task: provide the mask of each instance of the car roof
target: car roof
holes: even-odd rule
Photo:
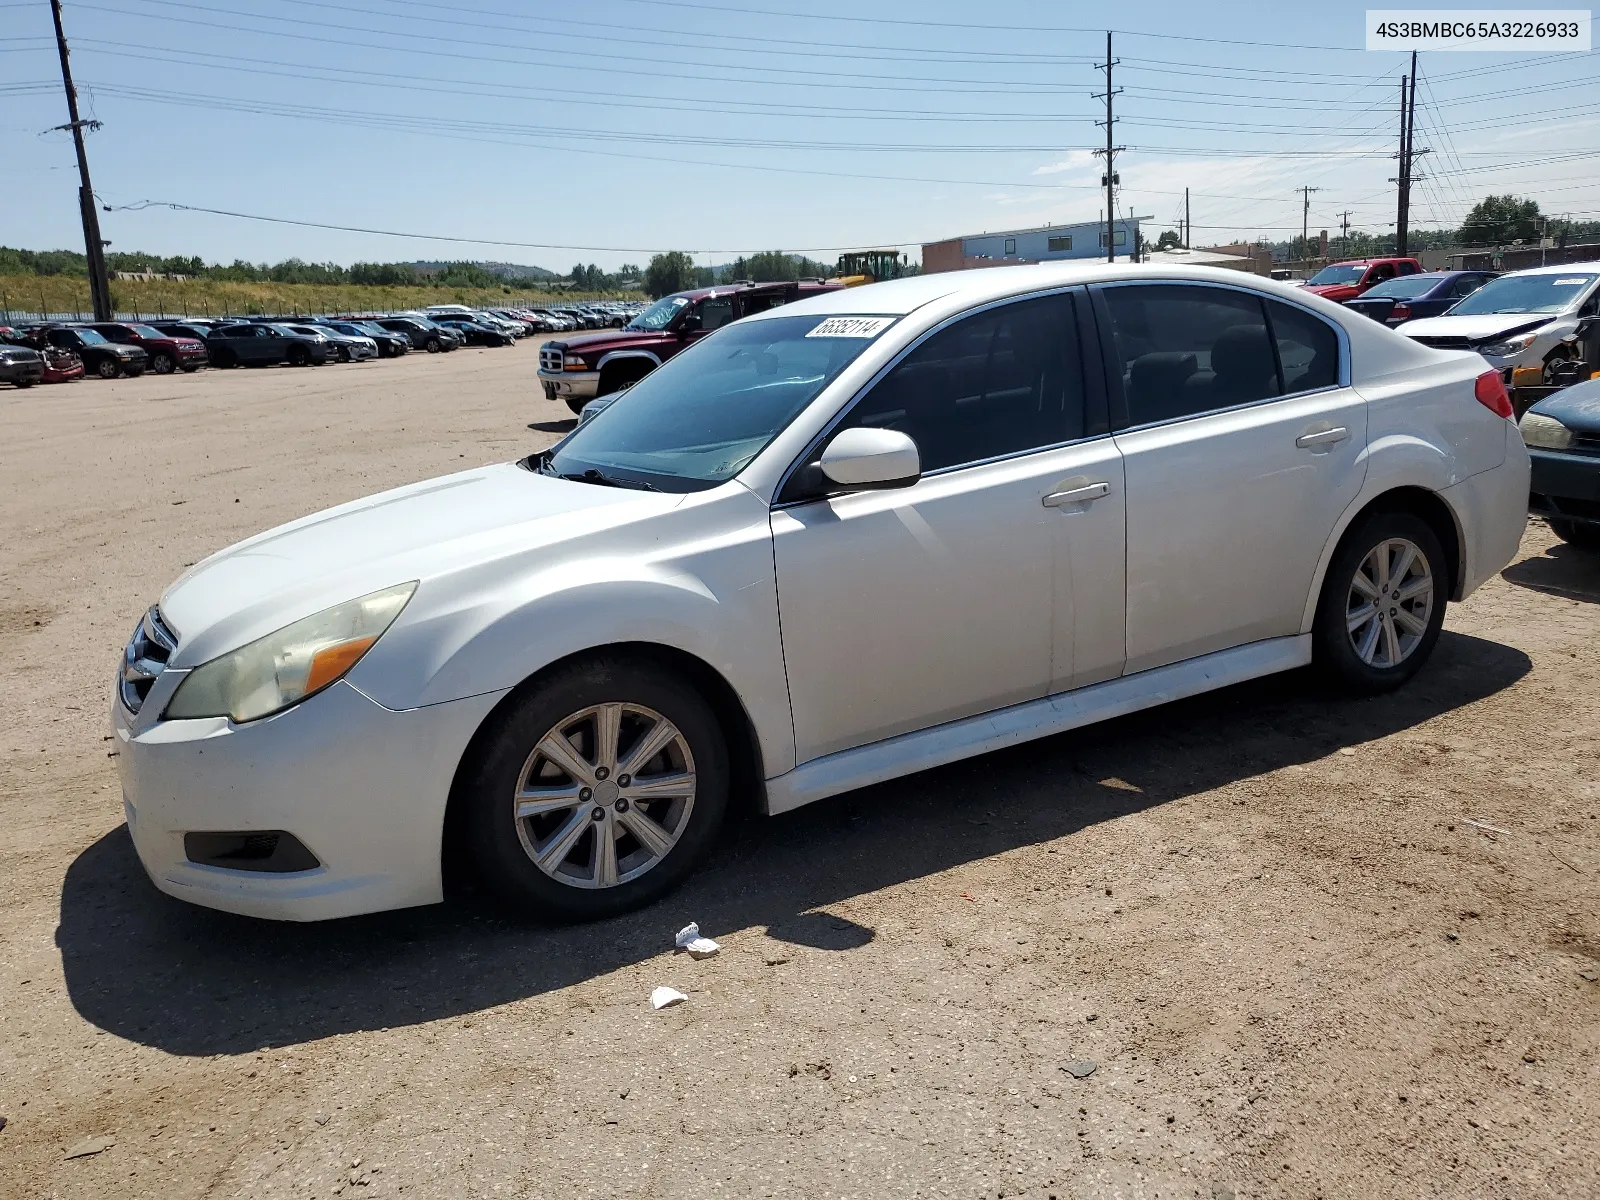
[[[1571,274],[1575,272],[1593,273],[1600,272],[1600,261],[1583,262],[1551,265],[1523,269],[1506,273],[1501,277],[1555,274]]]

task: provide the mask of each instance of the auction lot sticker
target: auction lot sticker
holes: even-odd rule
[[[843,316],[825,319],[804,336],[811,338],[858,338],[869,339],[875,337],[897,319],[891,316]]]
[[[1366,14],[1366,46],[1367,50],[1526,52],[1546,53],[1553,51],[1588,52],[1591,48],[1591,12],[1587,10],[1480,10],[1440,8],[1421,10],[1368,10]]]

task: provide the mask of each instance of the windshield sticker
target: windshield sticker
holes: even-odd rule
[[[1562,287],[1577,286],[1581,286],[1590,281],[1585,277],[1572,277],[1570,278],[1559,278],[1553,281],[1553,286]]]
[[[804,336],[808,338],[873,338],[895,322],[896,317],[854,316],[827,318]]]

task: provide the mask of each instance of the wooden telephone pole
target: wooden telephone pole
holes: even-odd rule
[[[1114,167],[1114,157],[1122,148],[1114,145],[1114,126],[1113,97],[1121,91],[1112,87],[1112,71],[1117,62],[1112,56],[1112,32],[1108,30],[1106,36],[1106,61],[1101,69],[1106,73],[1106,90],[1104,94],[1106,117],[1102,124],[1106,131],[1106,144],[1104,149],[1094,151],[1096,156],[1104,155],[1105,171],[1102,182],[1106,190],[1106,234],[1107,262],[1115,262],[1115,209],[1114,188],[1120,181]],[[1133,258],[1137,257],[1134,248],[1130,248]],[[1093,98],[1101,98],[1101,94],[1094,94]]]
[[[68,124],[56,128],[72,132],[80,175],[79,203],[84,233],[91,300],[96,321],[110,321],[114,317],[102,240],[86,154],[83,134],[84,128],[99,129],[100,122],[91,120],[86,122],[80,118],[76,91],[71,75],[68,46],[64,32],[60,0],[50,0],[70,120]]]

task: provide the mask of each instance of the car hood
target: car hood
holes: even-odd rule
[[[1535,403],[1529,410],[1557,420],[1576,432],[1595,434],[1600,432],[1600,378],[1574,385]]]
[[[623,329],[598,329],[553,339],[560,348],[580,351],[586,347],[619,347],[632,344],[647,346],[673,340],[673,335],[660,332],[630,331]]]
[[[1448,315],[1411,321],[1403,326],[1402,332],[1408,336],[1445,336],[1464,337],[1475,342],[1513,335],[1540,327],[1556,319],[1558,314],[1508,313],[1452,316]]]
[[[418,602],[432,580],[457,569],[532,551],[672,509],[685,497],[553,479],[507,462],[388,491],[304,517],[231,546],[194,565],[166,590],[159,603],[164,618],[180,638],[173,667],[195,666],[335,604],[402,583],[419,580]]]

